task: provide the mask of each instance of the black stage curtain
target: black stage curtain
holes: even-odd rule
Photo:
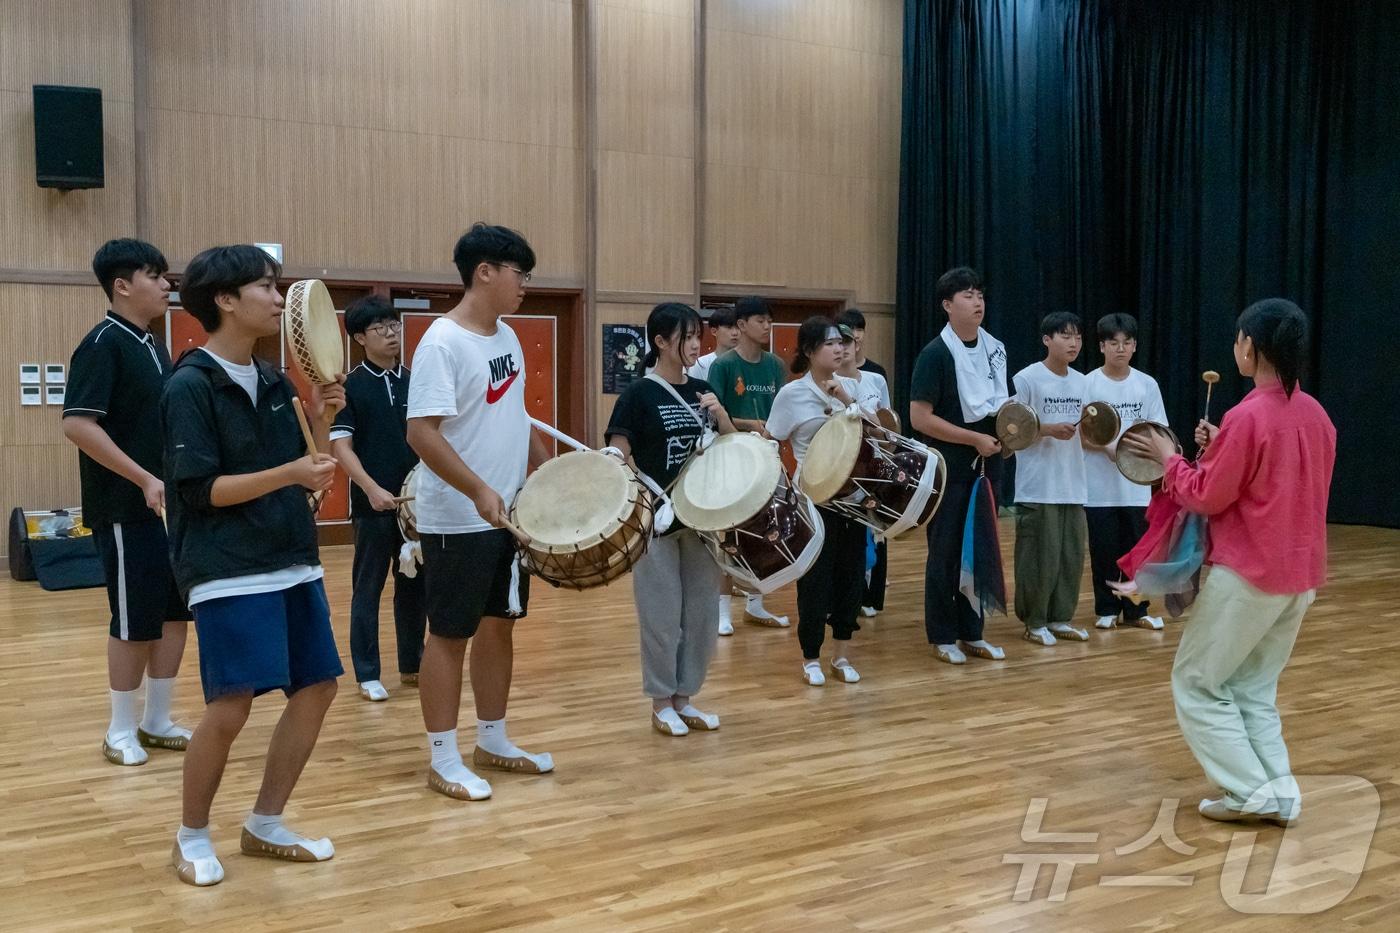
[[[906,0],[895,387],[898,406],[906,412],[913,360],[946,322],[933,297],[937,276],[955,264],[975,266],[987,280],[988,329],[1006,342],[1013,371],[1041,357],[1037,321],[1051,310],[1073,310],[1087,325],[1082,368],[1102,365],[1092,327],[1108,311],[1129,311],[1140,322],[1138,365],[1160,381],[1173,426],[1186,442],[1204,404],[1203,369],[1223,374],[1211,404],[1214,422],[1248,390],[1232,363],[1233,322],[1244,306],[1263,297],[1286,296],[1301,305],[1312,321],[1312,360],[1303,386],[1322,401],[1340,432],[1330,517],[1332,521],[1400,526],[1400,495],[1385,477],[1400,464],[1400,381],[1395,377],[1400,332],[1400,1],[1388,0]]]

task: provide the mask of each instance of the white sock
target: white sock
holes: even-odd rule
[[[335,852],[329,838],[315,840],[299,835],[283,825],[282,815],[266,815],[250,812],[244,827],[255,836],[262,840],[277,846],[301,846],[311,852],[319,861],[331,858]]]
[[[141,729],[152,735],[169,735],[174,725],[171,715],[172,701],[176,678],[156,678],[148,676],[146,680],[146,693],[144,714],[141,721]]]
[[[762,619],[774,619],[785,620],[786,617],[777,616],[766,609],[763,603],[763,595],[759,593],[750,593],[746,595],[746,612],[751,616]]]
[[[725,593],[719,597],[719,623],[722,628],[727,623],[732,623],[731,614],[731,598],[729,594]]]
[[[177,832],[177,842],[182,858],[192,863],[194,867],[196,882],[201,885],[214,884],[223,878],[224,872],[213,848],[208,827],[193,829],[181,825]]]
[[[138,725],[137,704],[140,692],[139,688],[134,690],[126,691],[110,690],[111,704],[111,720],[107,734],[108,744],[118,744],[113,740],[118,740],[127,735],[134,737]]]
[[[437,733],[427,732],[430,748],[432,769],[446,782],[460,784],[468,788],[473,797],[483,799],[490,796],[491,791],[489,783],[478,776],[463,763],[458,746],[457,729]]]
[[[541,772],[552,770],[552,756],[547,753],[535,755],[526,752],[509,741],[505,719],[493,721],[478,720],[478,731],[477,746],[488,753],[504,758],[525,758],[535,763]]]

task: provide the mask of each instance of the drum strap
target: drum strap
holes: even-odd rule
[[[712,429],[708,418],[702,419],[691,404],[687,403],[680,395],[671,383],[653,371],[647,374],[646,377],[665,388],[671,395],[695,420],[704,433]]]

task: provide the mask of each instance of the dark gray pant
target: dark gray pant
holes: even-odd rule
[[[381,597],[391,566],[395,583],[393,601],[399,673],[418,673],[422,654],[426,619],[423,592],[423,572],[411,578],[398,573],[397,557],[403,543],[393,511],[354,518],[354,545],[350,637],[353,668],[358,683],[381,679],[379,640],[379,610]]]

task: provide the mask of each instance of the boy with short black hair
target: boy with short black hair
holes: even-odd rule
[[[1086,493],[1083,452],[1075,435],[1086,399],[1084,375],[1070,368],[1082,349],[1081,320],[1070,312],[1057,312],[1044,316],[1040,328],[1046,355],[1043,361],[1024,368],[1014,376],[1015,400],[1033,409],[1040,422],[1038,440],[1017,454],[1016,503],[1021,509],[1016,521],[1015,572],[1015,611],[1026,628],[1024,639],[1042,645],[1054,645],[1058,637],[1082,641],[1089,639],[1087,631],[1070,625],[1077,603],[1087,535],[1084,512]]]
[[[470,640],[470,677],[478,719],[474,766],[514,773],[546,774],[555,768],[549,753],[531,754],[511,743],[506,730],[506,711],[513,670],[513,627],[528,609],[529,577],[521,566],[507,521],[510,506],[530,467],[549,457],[525,409],[525,356],[519,339],[503,318],[520,308],[536,255],[521,234],[506,227],[477,223],[458,240],[453,257],[466,290],[457,305],[430,325],[415,351],[407,417],[409,443],[422,460],[417,487],[417,523],[423,550],[428,629],[420,676],[420,698],[430,754],[429,788],[462,801],[490,798],[492,786],[466,766],[459,750],[457,732],[464,660]]]
[[[984,284],[978,272],[968,267],[956,267],[945,272],[936,282],[935,297],[949,321],[920,353],[913,368],[910,396],[910,425],[942,455],[947,474],[942,504],[926,526],[927,543],[924,607],[926,635],[938,661],[958,665],[967,663],[968,655],[987,660],[1004,660],[1004,649],[984,639],[985,613],[980,592],[976,606],[960,586],[965,536],[970,509],[975,521],[977,504],[973,496],[980,475],[995,487],[1001,476],[1002,456],[995,429],[996,413],[1010,396],[1005,346],[982,326],[986,317]]]
[[[763,432],[776,395],[786,380],[786,366],[770,349],[772,315],[767,301],[760,296],[744,296],[736,301],[734,311],[739,340],[733,349],[718,356],[709,369],[707,379],[738,431]],[[762,593],[746,594],[744,620],[754,624],[772,627],[787,627],[789,622],[786,616],[775,616],[764,607]],[[721,595],[719,633],[728,636],[733,632],[729,602],[730,594],[726,591]]]
[[[365,360],[349,373],[345,384],[347,405],[337,416],[330,435],[333,453],[352,481],[351,512],[354,535],[350,631],[352,662],[361,697],[374,702],[388,699],[388,693],[381,681],[379,642],[379,606],[387,575],[391,569],[394,580],[393,606],[400,682],[409,686],[417,683],[426,622],[422,575],[404,576],[396,562],[404,542],[398,526],[398,494],[418,459],[405,439],[410,372],[399,360],[402,324],[389,298],[369,294],[350,303],[345,315],[347,334],[365,349]]]
[[[342,669],[332,632],[313,515],[305,493],[329,488],[337,465],[329,455],[307,452],[295,409],[293,383],[274,366],[252,356],[257,339],[279,335],[283,301],[276,284],[281,267],[256,246],[238,245],[206,249],[190,261],[181,283],[182,302],[210,336],[204,346],[183,356],[161,399],[172,559],[179,587],[195,614],[206,709],[185,753],[183,816],[171,858],[181,881],[212,886],[224,878],[208,830],[209,814],[233,743],[245,723],[255,696],[280,688],[289,698],[268,748],[260,792],[241,834],[243,854],[299,861],[323,861],[335,854],[330,840],[305,837],[283,826],[281,814],[314,747]],[[306,411],[321,448],[328,442],[324,413],[344,406],[343,385],[313,387]]]
[[[734,307],[715,307],[704,321],[715,334],[715,349],[711,352],[703,355],[688,370],[688,375],[707,382],[711,367],[717,358],[738,345],[739,333]]]
[[[182,658],[190,615],[176,588],[170,564],[164,513],[163,453],[159,434],[148,429],[173,368],[167,351],[150,330],[167,312],[170,291],[165,257],[151,244],[131,237],[108,241],[94,254],[93,271],[112,305],[106,316],[78,345],[70,361],[63,413],[63,435],[78,447],[84,518],[101,557],[112,616],[107,653],[112,717],[101,748],[106,759],[118,765],[142,765],[148,760],[147,747],[184,751],[191,732],[173,723],[170,714],[174,686]],[[136,707],[144,673],[146,685],[145,711],[138,723]]]
[[[1163,628],[1162,618],[1148,614],[1149,601],[1140,602],[1115,592],[1109,584],[1124,579],[1116,561],[1131,550],[1147,530],[1146,509],[1150,499],[1150,488],[1127,480],[1115,465],[1117,438],[1107,447],[1098,447],[1083,439],[1087,493],[1086,516],[1097,629],[1113,629],[1120,617],[1124,625],[1154,630]],[[1119,437],[1130,426],[1140,421],[1168,423],[1159,386],[1153,378],[1130,365],[1137,348],[1137,322],[1130,314],[1112,313],[1098,320],[1097,334],[1105,365],[1087,375],[1085,393],[1090,402],[1105,402],[1114,408],[1120,419]]]

